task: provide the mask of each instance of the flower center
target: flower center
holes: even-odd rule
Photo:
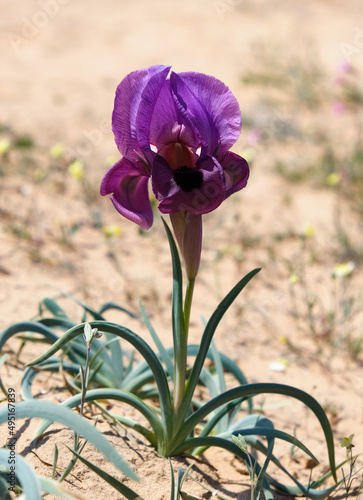
[[[203,181],[203,175],[202,171],[194,169],[188,168],[186,165],[174,171],[173,177],[177,185],[185,192],[189,192],[195,189],[199,189],[202,185]]]
[[[169,166],[172,170],[176,170],[185,167],[192,169],[195,167],[195,163],[198,158],[188,146],[183,143],[179,142],[173,142],[175,143],[170,143],[163,147],[158,153],[165,159]]]

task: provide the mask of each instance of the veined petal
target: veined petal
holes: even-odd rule
[[[176,100],[179,109],[191,127],[198,131],[202,139],[202,155],[211,154],[218,148],[219,155],[229,150],[239,137],[241,129],[241,116],[238,102],[229,89],[223,82],[211,76],[193,72],[187,72],[178,74],[172,73],[170,78],[172,90]]]
[[[112,119],[112,129],[114,133],[117,146],[121,154],[133,160],[137,160],[137,153],[142,154],[137,135],[136,124],[139,108],[142,101],[142,96],[145,89],[151,81],[154,82],[153,78],[161,75],[161,79],[165,81],[164,73],[168,73],[170,68],[163,66],[154,66],[152,67],[135,71],[126,76],[118,86],[116,92],[114,108]],[[151,83],[152,88],[155,83]]]
[[[198,132],[190,128],[183,115],[179,110],[171,91],[170,80],[166,80],[160,91],[153,113],[149,129],[149,136],[145,136],[145,143],[147,138],[151,143],[156,145],[158,151],[168,144],[175,142],[181,142],[196,150],[200,144],[201,139]]]
[[[155,108],[163,104],[163,125],[169,122],[174,123],[176,118],[174,112],[175,106],[171,106],[167,99],[168,94],[170,94],[169,85],[169,81],[166,80],[171,67],[163,67],[164,69],[151,77],[143,90],[141,97],[140,105],[137,112],[136,123],[136,131],[137,137],[141,150],[146,151],[150,151],[150,143],[155,144],[158,148],[158,145],[151,133],[151,128],[155,113]]]
[[[153,190],[156,197],[160,202],[159,209],[162,213],[173,213],[181,211],[186,211],[192,214],[198,215],[207,213],[215,209],[222,203],[226,196],[223,169],[216,159],[212,157],[206,157],[199,160],[196,165],[195,169],[189,169],[183,172],[172,170],[166,162],[161,156],[156,156],[154,160],[151,177]],[[192,180],[185,183],[180,182],[180,177],[184,174],[190,176],[195,176],[197,180]],[[198,186],[193,188],[193,183]]]
[[[105,195],[112,194],[111,200],[118,212],[129,220],[138,224],[142,229],[147,230],[152,226],[153,220],[153,215],[148,193],[148,183],[149,177],[146,173],[142,164],[138,163],[131,163],[127,158],[123,158],[107,171],[101,183],[101,195]]]
[[[225,154],[217,156],[218,160],[222,167],[224,172],[225,179],[226,193],[226,197],[240,190],[246,186],[249,176],[249,168],[248,164],[246,160],[240,156],[234,153],[230,152],[226,152]]]

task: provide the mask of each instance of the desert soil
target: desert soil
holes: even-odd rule
[[[1,37],[0,138],[31,137],[34,147],[12,150],[2,157],[0,211],[0,329],[35,316],[40,302],[46,296],[56,299],[76,321],[81,321],[81,309],[60,293],[67,292],[96,309],[110,299],[136,312],[141,299],[165,345],[170,346],[171,263],[166,238],[156,209],[154,227],[145,235],[115,212],[109,200],[99,197],[98,187],[105,170],[118,155],[110,126],[115,87],[129,71],[155,64],[172,64],[174,71],[197,71],[216,76],[229,86],[239,101],[245,126],[233,151],[251,157],[251,176],[247,188],[226,201],[216,212],[205,216],[202,264],[192,314],[190,341],[198,344],[202,330],[201,316],[208,318],[218,303],[239,278],[256,267],[263,268],[227,314],[214,337],[218,348],[237,362],[249,381],[291,384],[312,394],[325,408],[333,427],[338,463],[346,457],[339,440],[354,433],[355,452],[363,452],[362,352],[353,353],[342,340],[347,322],[355,338],[362,334],[361,302],[363,289],[359,251],[362,247],[362,215],[336,190],[312,181],[292,183],[273,169],[278,160],[299,168],[318,160],[321,145],[313,139],[323,129],[334,147],[347,152],[363,122],[361,112],[339,115],[333,110],[334,81],[338,66],[349,61],[358,73],[363,71],[363,17],[360,1],[215,0],[154,0],[91,2],[62,0],[0,0],[2,13],[0,17]],[[296,434],[319,457],[320,465],[312,470],[303,454],[277,444],[275,454],[303,482],[325,473],[328,461],[322,433],[312,415],[299,403],[276,398],[259,399],[264,411],[280,429]],[[170,499],[170,473],[168,460],[158,457],[155,451],[132,432],[117,432],[103,421],[99,426],[142,478],[139,484],[124,480],[146,500]],[[174,470],[193,462],[192,476],[212,491],[218,490],[225,499],[249,499],[249,482],[245,466],[232,456],[210,449],[202,461],[183,456],[172,460]],[[17,450],[40,474],[50,476],[55,443],[60,449],[59,467],[67,465],[70,455],[63,443],[72,445],[70,431],[53,426],[42,441],[30,446],[37,422],[19,421]],[[294,104],[291,85],[280,89],[271,84],[248,84],[245,77],[257,71],[288,67],[294,61],[303,68],[315,67],[324,75],[317,85],[308,77],[304,85],[312,85],[324,103],[307,107]],[[0,374],[6,387],[14,387],[20,400],[19,385],[24,364],[45,350],[44,345],[27,343],[17,361],[16,354],[21,342],[12,338],[2,350],[10,355]],[[86,499],[122,498],[117,492],[80,464],[64,487]],[[326,325],[332,297],[344,292],[354,298],[353,312],[331,333]],[[306,314],[308,299],[298,282],[294,290],[289,279],[296,272],[319,299],[314,340]],[[66,395],[53,389],[63,381],[56,375],[39,377],[33,393],[43,400],[58,401]],[[152,343],[144,326],[118,312],[110,312],[106,318],[125,324]],[[334,265],[352,260],[356,263],[351,278],[331,279]],[[357,250],[353,257],[343,251],[337,228],[338,219]],[[83,161],[86,177],[79,181],[69,174],[66,166],[77,157]],[[184,490],[198,498],[210,498],[211,493],[188,478]],[[84,455],[123,480],[91,446]],[[52,159],[48,151],[55,143],[63,143],[66,152],[60,160]],[[121,235],[107,239],[100,227],[119,224]],[[279,138],[280,124],[307,137],[303,141],[292,133]],[[300,236],[309,223],[316,231],[304,243]],[[294,318],[293,290],[301,314]],[[258,127],[263,139],[254,142],[253,132]]]

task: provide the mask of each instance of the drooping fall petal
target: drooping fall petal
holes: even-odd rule
[[[185,211],[194,214],[205,214],[217,208],[225,200],[225,190],[223,170],[221,166],[215,158],[211,157],[206,157],[198,161],[194,169],[187,168],[183,168],[176,170],[171,169],[166,161],[160,156],[156,156],[154,160],[152,172],[152,185],[156,198],[160,201],[159,210],[163,213],[171,213],[181,211]]]
[[[104,177],[101,184],[101,194],[104,195],[112,194],[111,199],[117,211],[131,221],[136,223],[145,230],[149,229],[152,225],[153,221],[153,215],[148,193],[148,182],[149,178],[143,165],[138,163],[133,163],[124,158],[110,168]]]
[[[234,153],[229,151],[218,157],[218,159],[223,169],[225,177],[226,197],[240,190],[246,186],[249,176],[249,168],[247,163],[245,159]]]

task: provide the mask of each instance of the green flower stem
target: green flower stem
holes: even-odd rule
[[[174,368],[174,382],[173,405],[173,410],[174,414],[177,413],[179,407],[183,399],[185,387],[187,372],[186,368],[187,368],[186,362],[187,358],[187,338],[188,337],[184,336],[179,339],[178,346],[178,350],[174,354],[175,359]]]
[[[179,330],[181,337],[178,343],[178,349],[175,353],[174,376],[174,399],[173,397],[174,412],[177,411],[184,397],[187,375],[187,358],[188,338],[190,315],[191,310],[195,279],[188,279],[185,296],[183,316],[184,328]]]
[[[88,386],[89,374],[89,365],[91,346],[91,342],[90,342],[88,343],[87,344],[87,350],[85,367],[84,372],[84,379],[82,383],[82,389],[80,411],[80,415],[83,415],[84,405]]]

